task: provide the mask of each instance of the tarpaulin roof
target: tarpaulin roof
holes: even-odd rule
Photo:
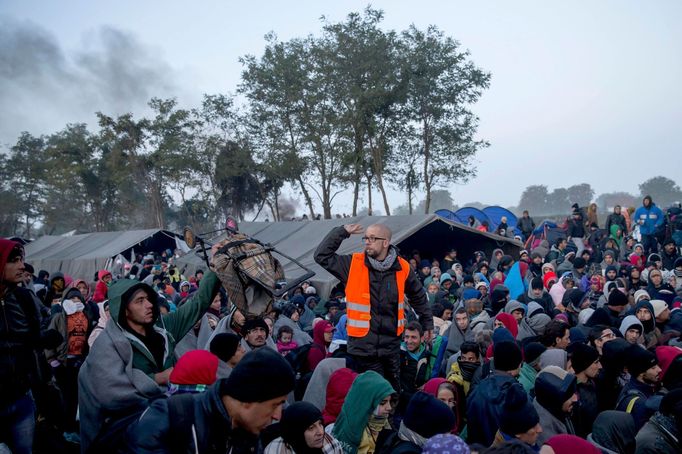
[[[176,235],[168,231],[157,229],[108,232],[99,232],[66,236],[43,236],[25,246],[26,256],[26,262],[30,263],[36,270],[44,269],[50,272],[60,271],[73,277],[91,280],[97,270],[106,268],[108,261],[118,255],[129,252],[131,248],[135,248],[136,252],[160,251],[167,248],[174,249]]]
[[[469,258],[476,250],[483,250],[489,257],[494,248],[502,248],[505,252],[516,256],[521,248],[520,242],[493,234],[476,230],[433,214],[427,215],[395,216],[364,216],[349,218],[313,221],[265,222],[246,222],[239,225],[240,231],[257,239],[264,243],[270,243],[278,250],[297,260],[317,274],[311,280],[320,296],[327,297],[338,280],[315,263],[313,256],[315,250],[329,232],[335,227],[353,223],[357,223],[367,227],[372,224],[379,223],[387,225],[392,231],[392,243],[398,247],[403,255],[408,255],[415,249],[419,250],[422,256],[441,259],[448,248],[455,247],[463,258]],[[181,269],[185,266],[185,275],[192,274],[197,269],[206,269],[206,265],[197,254],[191,253],[179,258],[176,262]],[[337,252],[341,254],[349,254],[362,251],[363,245],[359,235],[355,235],[343,241]],[[286,276],[290,280],[302,275],[303,271],[294,263],[275,254],[284,267]],[[210,239],[215,242],[222,239],[224,235]]]

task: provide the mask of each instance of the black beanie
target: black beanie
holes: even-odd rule
[[[520,367],[522,360],[521,350],[515,342],[509,341],[503,341],[494,344],[493,349],[494,366],[496,370],[508,372],[518,369]]]
[[[210,341],[210,352],[215,355],[224,362],[228,362],[234,355],[240,342],[240,337],[232,333],[219,333]]]
[[[538,342],[530,342],[525,346],[524,351],[525,362],[532,366],[536,365],[540,357],[547,349],[542,343]]]
[[[269,327],[263,318],[258,317],[253,319],[247,319],[244,323],[241,331],[244,337],[247,335],[249,331],[258,328],[262,328],[266,331],[266,336],[269,336]]]
[[[499,429],[508,436],[513,436],[524,433],[536,426],[539,422],[539,415],[529,400],[526,391],[519,385],[515,383],[509,387],[505,396],[503,406],[499,420]]]
[[[607,305],[610,306],[624,306],[628,304],[628,297],[624,293],[617,289],[613,289],[609,294]]]
[[[539,290],[544,288],[544,285],[542,279],[539,277],[534,277],[531,281],[531,289],[535,289]]]
[[[322,414],[320,410],[312,404],[307,402],[295,402],[283,410],[281,419],[279,424],[283,441],[293,448],[293,452],[300,453],[304,453],[310,451],[305,439],[305,433],[308,427],[318,421],[322,422]]]
[[[599,358],[599,353],[594,347],[581,343],[570,344],[571,356],[571,362],[573,370],[577,374],[583,372]]]
[[[264,402],[279,397],[286,396],[294,389],[295,375],[289,363],[279,354],[268,347],[264,347],[247,353],[232,371],[228,378],[221,380],[219,384],[219,392],[221,396],[227,395],[241,402]]]
[[[456,418],[454,412],[444,403],[433,396],[423,392],[418,392],[413,395],[408,404],[403,422],[406,427],[425,438],[430,438],[438,434],[443,434],[450,433],[456,424]]]
[[[573,267],[576,269],[580,269],[585,267],[586,265],[586,261],[581,257],[576,257],[573,261]]]
[[[636,344],[634,344],[627,348],[626,357],[626,366],[631,376],[635,378],[650,368],[655,366],[658,362],[656,355]]]

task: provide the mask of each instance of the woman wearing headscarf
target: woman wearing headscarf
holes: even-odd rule
[[[376,442],[380,432],[385,429],[391,429],[388,420],[391,409],[390,396],[395,393],[389,382],[376,372],[368,371],[356,377],[347,395],[339,415],[335,423],[326,427],[341,444],[345,454],[374,454],[376,447]]]
[[[296,402],[284,410],[279,424],[281,436],[272,441],[265,449],[265,454],[342,454],[343,450],[340,443],[329,434],[325,433],[322,423],[322,413],[313,405],[306,402]]]
[[[462,425],[463,419],[461,416],[466,412],[466,400],[464,396],[460,396],[456,386],[445,379],[440,377],[430,379],[424,384],[423,389],[424,392],[433,396],[448,406],[452,410],[455,415],[456,421],[450,433],[456,434]]]
[[[636,447],[635,437],[637,433],[634,421],[631,415],[625,412],[611,410],[607,410],[598,415],[593,424],[592,433],[588,435],[587,440],[606,454],[634,454]]]

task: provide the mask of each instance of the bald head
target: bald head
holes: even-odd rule
[[[389,227],[384,224],[371,224],[366,230],[368,236],[372,236],[384,238],[390,242],[392,238],[392,232]]]

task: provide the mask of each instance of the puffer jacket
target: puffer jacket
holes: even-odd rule
[[[400,264],[397,259],[390,269],[383,272],[372,269],[366,257],[365,262],[370,271],[370,287],[371,315],[370,328],[368,334],[361,338],[355,337],[349,337],[348,344],[348,352],[353,355],[371,357],[397,354],[400,349],[401,338],[397,334],[398,307],[397,303],[398,297],[397,291],[396,272],[400,270]],[[350,236],[343,226],[335,228],[328,234],[315,251],[314,258],[317,263],[337,278],[345,287],[349,275],[352,255],[341,255],[336,253],[344,239]],[[433,317],[426,293],[415,273],[409,273],[405,284],[404,291],[410,305],[415,311],[424,330],[433,330]]]

